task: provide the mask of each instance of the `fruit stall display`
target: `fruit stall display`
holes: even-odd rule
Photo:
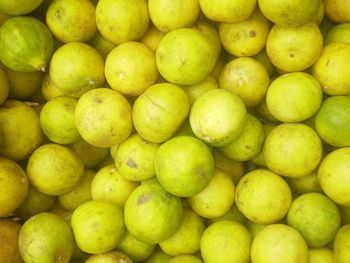
[[[350,263],[350,0],[26,0],[0,0],[0,263],[134,263]]]

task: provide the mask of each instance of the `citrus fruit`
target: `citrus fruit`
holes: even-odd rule
[[[125,179],[122,174],[118,171],[114,165],[108,165],[98,171],[95,176],[91,183],[91,195],[93,200],[103,200],[111,202],[119,206],[119,207],[123,207],[129,196],[132,192],[138,185],[136,182],[132,182]]]
[[[137,96],[142,93],[157,80],[158,74],[154,52],[143,43],[135,42],[127,42],[119,45],[110,52],[106,58],[105,71],[106,79],[112,89],[116,90],[127,96]]]
[[[84,174],[84,168],[83,164],[77,155],[67,147],[57,144],[51,144],[53,143],[43,145],[36,149],[32,154],[29,159],[27,167],[27,174],[32,185],[41,192],[50,195],[60,195],[71,191],[78,186],[82,179]]]
[[[206,145],[201,141],[191,136],[177,136],[170,139],[161,145],[157,151],[154,161],[154,167],[157,178],[164,189],[174,195],[182,197],[190,197],[202,191],[208,184],[212,177],[214,168],[214,160],[212,154]]]
[[[340,147],[350,146],[350,136],[349,132],[350,126],[350,97],[346,96],[332,96],[324,101],[320,109],[317,113],[315,117],[315,128],[317,132],[322,139],[329,144],[333,146]]]
[[[174,257],[170,259],[169,259],[168,263],[202,263],[203,261],[199,259],[199,258],[192,255],[179,255]]]
[[[346,224],[341,227],[338,231],[336,235],[334,240],[333,247],[334,262],[346,262],[350,260],[350,240],[349,236],[350,232],[350,225]]]
[[[91,194],[91,184],[94,178],[96,173],[93,169],[87,169],[84,171],[84,175],[82,180],[78,186],[71,191],[64,194],[58,196],[58,200],[59,202],[62,206],[63,207],[68,210],[73,210],[85,202],[90,200],[92,199]]]
[[[155,176],[154,165],[154,161],[156,153],[159,147],[159,143],[154,143],[144,140],[139,134],[134,134],[130,136],[118,146],[116,152],[114,156],[116,167],[125,179],[132,181],[141,181],[149,179]]]
[[[273,26],[268,35],[266,43],[266,50],[269,58],[276,67],[285,72],[289,72],[302,71],[314,64],[319,57],[323,46],[323,42],[322,35],[318,27],[313,21],[296,27],[285,27],[277,25]],[[310,45],[305,45],[305,43],[310,43]]]
[[[228,158],[217,150],[213,150],[214,161],[215,167],[216,167],[222,170],[226,173],[231,176],[235,184],[238,183],[239,179],[244,175],[245,169],[244,163],[242,162],[235,161]]]
[[[215,168],[213,175],[208,185],[199,193],[191,197],[187,198],[188,203],[192,210],[202,217],[207,218],[215,218],[223,215],[229,211],[234,202],[235,198],[235,186],[232,178],[228,175],[219,169]]]
[[[268,73],[265,67],[259,62],[249,57],[243,57],[232,60],[226,64],[221,73],[218,80],[220,88],[228,90],[238,95],[244,102],[246,107],[252,107],[256,106],[263,101],[265,95],[270,82]]]
[[[216,22],[237,23],[245,20],[249,18],[252,13],[257,5],[257,0],[251,0],[245,1],[241,0],[235,1],[226,0],[218,2],[214,0],[199,0],[200,5],[201,9],[205,16],[211,20]]]
[[[4,157],[0,157],[0,179],[2,183],[2,187],[0,191],[0,217],[6,217],[16,210],[25,199],[28,193],[28,189],[29,185],[27,175],[19,165],[13,161]]]
[[[315,192],[322,193],[323,193],[323,191],[320,185],[317,174],[317,171],[313,171],[310,175],[302,176],[304,177],[292,178],[287,178],[287,181],[291,188],[294,192],[300,195],[302,194]]]
[[[43,1],[44,0],[1,0],[0,3],[0,11],[11,15],[23,15],[29,13],[37,8]]]
[[[80,138],[80,135],[78,131],[75,126],[74,117],[74,111],[78,100],[65,96],[61,96],[53,98],[46,103],[43,107],[40,113],[40,121],[41,127],[46,136],[53,142],[63,144],[69,144],[77,142]]]
[[[233,55],[238,57],[247,56],[253,56],[260,52],[265,46],[266,41],[269,30],[269,23],[267,19],[262,15],[259,9],[256,9],[251,16],[247,19],[241,22],[237,23],[220,23],[219,29],[220,39],[222,44],[226,51]]]
[[[295,199],[293,201],[288,213],[287,219],[287,223],[299,232],[304,238],[309,247],[323,247],[333,240],[337,231],[341,224],[341,220],[339,211],[336,205],[328,198],[324,195],[319,193],[308,193],[299,196]]]
[[[304,124],[298,123],[285,123],[277,126],[271,131],[265,141],[263,150],[267,167],[274,172],[280,175],[293,178],[305,176],[311,173],[317,166],[321,160],[322,152],[322,145],[321,140],[313,129]]]
[[[302,25],[310,21],[316,16],[322,1],[320,0],[296,0],[298,1],[292,0],[258,0],[259,6],[264,16],[273,22],[278,25],[289,27],[293,27]]]
[[[334,0],[326,0],[324,1],[325,7],[325,12],[328,17],[333,21],[337,23],[341,23],[350,22],[350,15],[348,11],[350,6],[349,2],[348,1]]]
[[[28,16],[16,16],[5,21],[1,27],[0,32],[0,42],[2,43],[0,47],[0,59],[7,67],[16,71],[24,72],[45,71],[53,52],[54,45],[52,36],[45,24],[35,18]]]
[[[194,85],[187,86],[183,86],[183,89],[187,94],[189,98],[190,104],[193,105],[194,101],[202,94],[206,91],[213,89],[219,88],[217,81],[210,75],[206,79],[199,83]]]
[[[46,101],[48,101],[52,98],[60,96],[64,96],[64,93],[55,86],[50,78],[49,72],[47,72],[43,78],[41,84],[41,91],[42,95]]]
[[[326,45],[327,45],[331,43],[343,43],[350,44],[350,23],[344,23],[333,26],[327,33],[324,40],[325,44]]]
[[[119,250],[123,252],[129,256],[133,261],[138,262],[143,260],[149,257],[154,251],[156,247],[156,245],[141,241],[140,241],[134,237],[127,231],[126,231],[119,243],[117,247],[117,250]]]
[[[49,6],[46,15],[46,23],[50,30],[53,34],[59,41],[63,43],[74,42],[85,42],[91,39],[95,34],[97,30],[95,19],[95,6],[88,0],[54,0]]]
[[[340,43],[332,43],[324,47],[318,59],[312,68],[312,74],[320,83],[324,92],[329,95],[346,95],[350,93],[349,77],[350,75],[349,65],[350,51],[350,44]],[[337,78],[334,78],[334,75],[337,75]]]
[[[57,49],[53,55],[50,64],[50,78],[57,88],[67,95],[74,98],[78,98],[83,94],[92,89],[100,87],[105,82],[104,69],[104,59],[95,49],[85,43],[77,42],[72,42],[64,45]]]
[[[332,263],[334,262],[333,251],[330,249],[326,247],[322,247],[324,248],[313,248],[309,249],[309,263]]]
[[[147,2],[144,0],[132,0],[128,1],[120,0],[99,0],[96,9],[96,22],[99,32],[107,39],[117,45],[129,41],[140,39],[147,29],[149,21]]]
[[[44,75],[43,72],[39,71],[33,72],[20,72],[9,69],[5,69],[6,72],[10,86],[9,93],[9,97],[15,99],[26,99],[30,97],[40,88],[42,80]]]
[[[121,240],[124,229],[123,211],[120,207],[110,202],[92,200],[84,203],[74,210],[71,220],[72,227],[75,239],[80,249],[88,253],[94,254],[105,253],[115,248],[120,240]]]
[[[179,87],[173,84],[167,83],[160,83],[151,86],[142,94],[137,98],[133,106],[132,113],[133,122],[136,130],[141,137],[148,141],[155,143],[160,143],[165,141],[172,137],[186,119],[190,107],[189,100],[185,92]]]
[[[197,84],[207,78],[215,66],[216,58],[216,54],[212,44],[203,33],[197,30],[188,28],[182,28],[180,29],[176,29],[168,33],[162,38],[156,51],[156,64],[161,75],[169,82],[181,85],[192,85]]]
[[[245,127],[243,132],[239,138],[228,144],[222,147],[218,148],[220,152],[224,154],[227,157],[233,160],[238,161],[246,161],[251,159],[258,155],[261,150],[264,139],[264,130],[262,125],[258,119],[248,113],[247,123]]]
[[[145,260],[141,262],[144,263],[161,263],[168,262],[168,261],[171,257],[165,253],[158,247],[157,247],[152,255]]]
[[[19,232],[21,228],[21,224],[18,223],[11,219],[7,218],[1,218],[0,221],[0,239],[2,246],[0,250],[0,258],[15,263],[22,263],[23,261],[20,254],[18,244]]]
[[[103,57],[105,60],[108,55],[116,46],[114,43],[104,37],[98,32],[97,32],[89,42],[89,46],[90,45],[98,51]]]
[[[160,248],[167,254],[171,256],[175,256],[184,254],[188,254],[188,255],[196,253],[199,251],[200,241],[202,234],[205,229],[205,224],[202,218],[194,212],[188,208],[184,208],[183,213],[183,217],[180,225],[177,231],[170,238],[163,241],[159,243]]]
[[[0,106],[0,127],[1,141],[0,154],[11,159],[16,161],[25,159],[42,143],[43,135],[41,130],[39,117],[32,107],[20,101],[14,100],[8,100]]]
[[[290,189],[287,183],[279,176],[274,173],[267,170],[254,170],[243,176],[236,187],[236,195],[235,197],[236,203],[240,211],[250,220],[259,224],[270,224],[275,223],[284,217],[287,213],[290,207],[292,198]]]
[[[4,70],[0,68],[0,105],[4,102],[5,102],[9,94],[9,81],[6,74]]]
[[[48,211],[53,205],[56,199],[56,197],[42,193],[35,189],[33,186],[29,185],[29,188],[27,196],[17,209],[14,212],[15,215],[23,219],[27,219],[39,213]]]
[[[50,262],[65,263],[69,261],[73,252],[73,237],[71,229],[64,219],[57,215],[45,212],[33,216],[24,223],[19,234],[19,247],[21,255],[25,262],[31,263],[40,262]]]
[[[319,167],[318,172],[318,178],[321,186],[326,195],[333,201],[338,204],[344,206],[350,206],[350,196],[348,195],[349,189],[349,180],[348,174],[350,169],[348,164],[350,160],[350,147],[345,147],[343,148],[337,149],[328,154],[322,161]]]
[[[287,263],[308,263],[309,261],[308,248],[306,243],[301,235],[298,231],[291,227],[286,225],[280,224],[272,224],[262,229],[256,236],[253,241],[251,249],[251,258],[252,262],[257,263],[278,263],[282,262]]]
[[[155,182],[146,183],[139,186],[132,192],[127,201],[124,208],[125,218],[125,224],[129,232],[138,240],[154,244],[154,243],[158,243],[171,237],[178,229],[181,223],[183,212],[181,200],[177,197],[172,195],[164,190],[159,183],[155,181]]]
[[[252,239],[250,234],[246,228],[242,225],[236,222],[223,220],[215,223],[206,228],[202,236],[200,243],[200,248],[201,254],[203,258],[205,263],[211,263],[218,262],[218,260],[223,263],[238,262],[250,262],[250,251]]]
[[[80,139],[80,140],[73,144],[69,145],[69,146],[79,157],[83,163],[86,168],[91,168],[95,167],[100,164],[106,159],[109,154],[109,148],[107,148],[97,147],[87,143],[87,142],[82,139]]]
[[[197,137],[207,143],[213,146],[223,146],[235,140],[242,134],[247,121],[247,115],[245,105],[238,95],[224,89],[213,89],[203,93],[197,99],[192,106],[189,118],[191,127]]]
[[[300,122],[310,118],[317,112],[321,105],[322,101],[322,89],[318,81],[309,74],[302,72],[292,72],[294,73],[284,74],[273,80],[268,89],[266,95],[266,103],[269,110],[274,117],[280,121],[285,122]]]
[[[121,252],[117,251],[112,251],[110,252],[93,255],[92,255],[84,262],[89,263],[133,263],[129,256]]]
[[[159,30],[163,32],[168,32],[180,28],[190,27],[197,19],[200,13],[200,9],[198,0],[178,0],[174,1],[164,0],[149,0],[148,5],[149,15],[152,22]]]
[[[77,128],[82,138],[88,143],[97,147],[109,147],[123,141],[131,134],[132,128],[131,106],[124,96],[118,92],[107,88],[100,88],[98,89],[94,89],[87,92],[79,99],[75,109],[74,116],[76,128]]]
[[[141,42],[145,44],[151,49],[154,51],[156,51],[160,41],[165,34],[157,29],[152,23],[150,23],[146,31],[140,40]]]

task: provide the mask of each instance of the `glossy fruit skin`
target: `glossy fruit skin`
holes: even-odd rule
[[[54,45],[53,38],[47,27],[39,20],[28,16],[20,16],[8,19],[2,26],[0,30],[0,59],[7,67],[20,72],[24,72],[45,71],[47,65],[53,53]]]

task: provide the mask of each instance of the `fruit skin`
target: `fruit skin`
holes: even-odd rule
[[[155,26],[161,31],[166,33],[179,28],[183,28],[190,27],[197,19],[200,13],[200,9],[198,0],[180,0],[176,1],[162,0],[149,0],[148,3],[148,7],[150,18]]]
[[[19,232],[21,228],[21,226],[19,223],[8,218],[0,218],[0,241],[2,245],[1,244],[0,253],[0,262],[3,263],[9,262],[14,263],[22,263],[24,262],[20,255],[20,253],[18,243]]]
[[[167,262],[170,263],[202,263],[203,261],[197,257],[192,255],[179,255],[172,258]]]
[[[147,4],[145,0],[131,0],[127,1],[121,0],[100,0],[96,7],[96,21],[97,27],[101,34],[103,36],[117,45],[125,42],[139,39],[146,32],[149,22],[149,18]]]
[[[226,64],[221,73],[218,81],[221,88],[228,90],[238,95],[243,101],[246,107],[254,107],[261,103],[264,99],[267,90],[269,86],[270,80],[268,72],[263,64],[252,58],[248,57],[240,57],[232,60]]]
[[[21,255],[26,263],[49,262],[68,263],[73,253],[73,237],[71,229],[64,219],[57,215],[45,212],[36,215],[27,220],[22,227],[19,234],[19,246]]]
[[[320,109],[317,113],[314,121],[316,130],[322,139],[327,143],[333,146],[338,147],[343,147],[350,146],[350,136],[349,132],[350,126],[350,97],[346,96],[332,96],[324,101]]]
[[[87,92],[80,98],[76,106],[74,115],[76,128],[77,128],[82,138],[88,143],[97,147],[110,147],[123,141],[131,134],[132,128],[131,106],[124,96],[118,92],[107,88],[97,88],[99,89],[94,89]]]
[[[258,119],[253,116],[248,114],[247,122],[243,132],[239,138],[228,144],[222,147],[218,148],[220,152],[230,159],[237,161],[246,161],[250,160],[259,154],[260,150],[261,151],[264,140],[264,130],[263,126]]]
[[[0,59],[7,67],[17,71],[24,72],[44,71],[53,53],[54,45],[53,38],[47,27],[39,20],[28,16],[17,16],[9,19],[5,21],[0,30],[0,42],[2,43],[0,46]]]
[[[1,67],[0,69],[0,105],[4,103],[6,100],[9,94],[9,81],[5,72]]]
[[[85,42],[91,39],[95,34],[97,30],[95,19],[95,6],[88,0],[54,0],[49,6],[46,15],[46,22],[50,30],[53,34],[59,41],[63,43],[74,42]]]
[[[158,77],[158,71],[156,65],[155,53],[143,43],[135,42],[127,42],[119,45],[108,54],[105,65],[105,71],[106,79],[111,88],[121,93],[126,96],[138,96],[144,92],[148,87],[155,83]]]
[[[269,21],[262,14],[258,8],[253,13],[248,19],[243,21],[239,23],[220,23],[219,30],[220,39],[222,44],[226,51],[233,55],[238,57],[247,56],[253,56],[259,53],[265,46],[266,40],[269,30]]]
[[[328,198],[324,195],[319,193],[309,193],[298,196],[293,202],[288,213],[287,220],[288,224],[301,233],[309,247],[323,247],[333,240],[341,223],[340,213],[336,205]]]
[[[125,203],[132,192],[138,185],[138,183],[129,181],[124,178],[122,173],[113,165],[107,165],[98,171],[95,176],[91,183],[90,191],[93,200],[103,200],[108,201],[117,205],[120,207],[124,207]]]
[[[282,263],[280,262],[289,263],[308,263],[309,258],[307,245],[302,236],[296,230],[289,226],[281,224],[272,224],[262,229],[257,235],[253,241],[251,249],[251,256],[252,262],[257,263]]]
[[[29,185],[27,176],[23,170],[18,164],[11,160],[0,156],[0,178],[2,186],[0,190],[0,217],[5,217],[9,215],[17,209],[27,196],[28,190]]]
[[[322,152],[322,143],[316,132],[305,124],[297,123],[285,123],[277,126],[272,130],[266,139],[263,148],[266,164],[269,169],[274,172],[281,175],[294,178],[308,175],[315,169],[321,160]]]
[[[153,143],[143,139],[141,136],[136,133],[131,135],[124,141],[118,146],[115,154],[114,159],[116,167],[126,180],[133,181],[141,181],[145,180],[150,179],[155,176],[154,163],[155,156],[160,144],[156,143]]]
[[[29,159],[27,166],[27,174],[32,185],[41,192],[50,195],[60,195],[72,191],[82,180],[84,173],[84,167],[82,162],[74,152],[67,147],[57,144],[46,144],[41,146],[33,152]]]
[[[276,67],[285,72],[291,72],[302,71],[314,64],[319,57],[323,46],[323,40],[322,35],[318,27],[313,21],[296,27],[285,27],[277,25],[273,26],[268,35],[266,43],[266,50],[269,58]],[[309,42],[311,46],[304,44]]]
[[[333,263],[334,261],[334,259],[333,250],[330,249],[326,247],[322,247],[324,248],[313,248],[309,249],[309,263]]]
[[[105,253],[115,248],[121,239],[124,229],[123,211],[120,207],[112,203],[104,201],[87,201],[74,210],[71,220],[72,227],[75,238],[79,248],[83,251],[92,254]]]
[[[284,74],[276,78],[270,85],[266,94],[266,103],[269,110],[275,118],[283,122],[300,122],[310,118],[317,112],[321,105],[322,101],[322,95],[323,95],[321,87],[319,83],[315,78],[308,74],[303,72],[292,72],[294,73]]]
[[[180,225],[183,214],[182,204],[180,198],[176,197],[165,191],[157,181],[142,184],[133,191],[126,202],[124,210],[125,218],[125,224],[130,234],[141,241],[142,241],[154,244],[167,239],[173,235]]]
[[[350,23],[343,23],[334,26],[328,31],[325,37],[325,43],[323,44],[327,45],[331,43],[339,42],[344,43],[350,44]]]
[[[46,136],[53,142],[61,144],[71,144],[76,142],[81,138],[79,133],[75,126],[74,119],[74,111],[78,100],[65,96],[61,96],[53,98],[44,105],[40,113],[40,119],[41,127]]]
[[[291,204],[292,198],[291,190],[286,182],[279,176],[274,173],[267,170],[254,170],[243,176],[236,187],[236,195],[235,197],[236,203],[240,211],[250,220],[258,224],[270,224],[275,223],[282,219],[287,214]]]
[[[246,228],[240,224],[236,222],[223,220],[215,223],[206,228],[202,236],[200,244],[200,250],[205,263],[213,263],[218,262],[218,258],[221,263],[228,263],[235,262],[246,263],[250,262],[250,250],[252,239],[250,234]]]
[[[53,196],[47,195],[36,190],[33,186],[29,185],[29,190],[27,195],[23,202],[21,204],[14,212],[15,215],[23,219],[27,219],[39,213],[48,211],[53,205],[57,197]]]
[[[199,193],[193,196],[186,199],[192,210],[202,217],[207,218],[215,218],[223,215],[228,212],[234,203],[235,197],[235,187],[232,177],[221,170],[215,167],[213,175],[208,185]]]
[[[10,99],[1,105],[0,110],[0,131],[1,137],[0,146],[0,154],[15,161],[23,160],[29,157],[29,156],[42,142],[43,138],[43,134],[41,130],[39,117],[32,107],[20,101]]]
[[[29,13],[37,8],[43,1],[44,0],[1,0],[0,3],[0,11],[10,15],[23,15]]]
[[[340,43],[332,43],[324,47],[318,59],[312,68],[312,74],[320,83],[322,87],[324,93],[331,95],[345,95],[350,94],[350,44]],[[335,74],[338,77],[334,78]]]
[[[161,75],[169,82],[180,85],[191,85],[198,84],[209,76],[215,65],[217,57],[211,42],[207,39],[205,35],[198,30],[186,28],[182,28],[171,31],[162,38],[156,51],[156,64]]]
[[[223,146],[235,140],[242,134],[247,121],[247,114],[245,106],[243,102],[238,95],[224,89],[213,89],[203,93],[197,99],[192,106],[189,118],[191,127],[197,137],[212,146]]]
[[[160,83],[151,86],[142,94],[137,98],[133,105],[132,114],[133,122],[136,130],[141,137],[148,141],[156,143],[161,143],[169,139],[180,127],[188,115],[190,106],[187,94],[179,87],[170,83]]]
[[[163,241],[159,243],[160,248],[167,254],[171,256],[175,256],[183,254],[188,254],[188,255],[196,253],[199,251],[200,241],[202,234],[206,227],[203,219],[190,209],[184,207],[182,222],[175,234],[168,239]]]
[[[328,17],[333,21],[337,23],[341,23],[350,22],[350,15],[349,11],[350,5],[348,1],[336,0],[326,0],[324,1],[325,7],[325,12]]]
[[[288,27],[292,27],[299,26],[308,22],[312,21],[314,17],[316,17],[318,11],[322,1],[320,0],[258,0],[259,6],[264,16],[276,24]]]
[[[326,156],[322,161],[319,167],[318,172],[318,178],[321,186],[326,195],[333,201],[338,204],[343,206],[350,207],[350,198],[349,194],[350,188],[350,181],[348,175],[350,171],[349,167],[350,157],[350,147],[345,147],[333,151]]]
[[[335,263],[342,263],[349,262],[350,258],[350,224],[344,224],[338,231],[334,240],[333,246],[334,260]]]
[[[209,19],[216,22],[237,23],[245,20],[249,18],[252,13],[257,5],[257,0],[247,0],[249,1],[241,0],[236,1],[226,0],[218,2],[214,0],[199,0],[200,6],[202,11],[205,15]]]
[[[133,261],[125,254],[121,252],[117,251],[113,251],[109,252],[95,255],[91,255],[85,262],[86,263],[133,263]]]
[[[85,43],[77,42],[71,42],[62,46],[55,51],[50,62],[50,78],[57,88],[66,95],[74,98],[78,98],[88,91],[102,86],[105,80],[104,71],[104,60],[98,51]]]
[[[207,186],[212,177],[214,169],[214,159],[211,152],[205,144],[200,140],[190,136],[177,136],[170,139],[161,145],[157,151],[154,162],[155,171],[157,178],[164,189],[174,195],[182,197],[189,197],[199,193]]]

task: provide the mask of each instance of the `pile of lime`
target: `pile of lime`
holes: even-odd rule
[[[24,263],[134,263],[350,263],[350,1],[337,0],[21,0],[0,0],[0,262]]]

